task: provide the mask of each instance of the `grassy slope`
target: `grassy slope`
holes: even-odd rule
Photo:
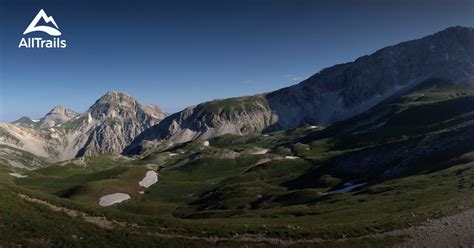
[[[0,164],[9,164],[13,162],[13,164],[21,165],[22,167],[34,169],[44,167],[49,165],[45,160],[45,159],[34,155],[34,154],[6,145],[0,144],[0,150],[2,154],[0,158]],[[0,133],[0,136],[4,135]]]
[[[332,165],[340,159],[364,149],[369,152],[413,139],[418,147],[430,145],[438,133],[448,132],[471,125],[472,91],[468,88],[456,85],[446,88],[442,82],[431,82],[409,93],[381,104],[369,113],[332,126],[313,129],[303,127],[295,130],[243,137],[228,135],[211,140],[211,148],[204,148],[197,141],[175,146],[132,162],[118,162],[101,157],[91,162],[87,168],[72,165],[51,167],[29,172],[30,178],[10,180],[13,184],[32,189],[42,198],[92,213],[145,226],[148,231],[166,227],[167,232],[201,236],[231,236],[237,233],[252,233],[266,236],[292,239],[318,237],[332,239],[344,236],[356,236],[389,230],[418,223],[426,219],[456,212],[474,204],[474,191],[470,182],[474,176],[473,164],[474,156],[468,152],[463,155],[445,156],[435,161],[424,161],[437,170],[425,170],[384,181],[371,181],[368,185],[350,193],[322,195],[354,178],[332,169]],[[143,165],[160,164],[160,181],[140,195],[137,183],[147,170]],[[130,193],[134,200],[106,209],[98,208],[97,203],[98,197],[117,191]],[[242,155],[237,158],[225,157],[230,152],[246,153],[256,148],[267,148],[271,154]],[[23,204],[10,193],[2,194],[3,200]],[[62,242],[59,236],[44,233],[39,236],[53,237],[54,243]],[[375,244],[376,240],[360,240],[356,245]],[[394,239],[378,241],[380,245],[391,243]],[[284,156],[300,156],[295,160],[283,159]],[[109,238],[102,232],[103,237],[105,243]],[[12,208],[3,210],[11,215]],[[142,238],[151,242],[151,236]],[[14,239],[5,239],[1,242],[10,242]],[[338,247],[348,244],[337,242]],[[0,174],[9,172],[3,168]],[[171,158],[170,153],[179,154]]]

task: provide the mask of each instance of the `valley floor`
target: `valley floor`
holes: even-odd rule
[[[57,163],[29,163],[40,159],[13,149],[7,149],[11,154],[0,159],[0,246],[81,247],[239,247],[246,246],[270,247],[279,246],[302,247],[424,247],[469,246],[474,243],[473,228],[474,222],[474,89],[455,84],[448,87],[442,82],[435,81],[376,107],[366,113],[347,121],[327,126],[300,128],[261,135],[225,135],[208,140],[198,140],[177,144],[165,140],[144,144],[140,153],[130,157],[116,156],[95,156]],[[127,198],[113,200],[114,205],[100,205],[100,198],[118,193]],[[11,167],[13,160],[28,164],[30,168]]]
[[[387,232],[378,234],[374,234],[353,238],[342,238],[334,240],[325,240],[320,238],[308,239],[291,240],[275,238],[267,238],[263,236],[255,235],[248,235],[244,234],[226,238],[190,236],[178,234],[171,234],[163,232],[154,232],[153,235],[161,238],[168,239],[200,240],[216,244],[223,242],[248,242],[249,244],[272,245],[286,246],[301,245],[317,245],[344,246],[351,243],[357,243],[361,241],[366,244],[379,240],[394,238],[393,240],[399,239],[399,243],[394,241],[393,247],[444,247],[448,246],[459,247],[470,247],[474,242],[474,234],[471,229],[474,225],[474,210],[470,209],[451,216],[442,217],[441,219],[429,220],[422,224],[412,227]],[[92,216],[84,212],[55,205],[46,201],[28,196],[23,194],[18,194],[18,197],[32,204],[38,204],[46,206],[52,210],[58,212],[63,212],[73,218],[80,218],[84,221],[92,224],[102,229],[127,228],[138,228],[138,226],[129,223],[110,220],[105,217]]]

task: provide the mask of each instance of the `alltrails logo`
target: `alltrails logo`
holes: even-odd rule
[[[34,32],[42,32],[46,33],[51,36],[60,36],[61,33],[57,24],[52,16],[48,16],[42,8],[23,33],[23,35]],[[44,39],[40,37],[29,37],[27,38],[23,37],[20,42],[18,46],[20,48],[67,48],[66,40],[63,40],[58,37],[54,37],[53,39]],[[51,24],[55,26],[50,26],[38,25],[39,20],[43,20],[47,24]]]

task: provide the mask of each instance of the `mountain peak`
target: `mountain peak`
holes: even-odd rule
[[[131,97],[130,95],[124,92],[111,91],[107,91],[101,98],[106,97]]]
[[[58,106],[54,106],[46,115],[46,117],[49,116],[53,115],[56,116],[73,117],[74,117],[78,114],[77,113],[60,105],[56,105]]]
[[[132,105],[137,104],[137,101],[131,96],[125,93],[121,92],[112,91],[108,91],[108,92],[101,97],[100,97],[96,103],[105,103],[123,105],[128,106]]]
[[[56,105],[58,106],[54,106],[48,113],[61,113],[65,111],[66,109],[66,108],[60,105]]]
[[[336,65],[322,70],[298,84],[267,93],[248,97],[233,98],[210,102],[192,107],[171,115],[136,138],[127,151],[133,150],[143,141],[151,141],[167,139],[176,142],[185,142],[197,138],[208,139],[228,133],[242,135],[258,132],[266,132],[284,130],[306,125],[332,124],[355,116],[398,94],[409,91],[423,83],[434,79],[449,82],[457,82],[474,77],[474,29],[460,26],[455,26],[422,38],[404,42],[380,49],[372,54],[363,56],[352,62]]]
[[[10,123],[17,125],[29,128],[35,128],[38,121],[39,120],[32,120],[30,117],[24,116]]]
[[[82,148],[78,151],[77,156],[121,152],[125,146],[129,144],[140,132],[156,124],[166,116],[158,106],[143,106],[133,97],[125,93],[109,91],[97,100],[87,111],[88,119],[85,129],[92,123],[94,124],[88,137],[87,141]]]
[[[471,37],[474,36],[474,28],[469,27],[457,26],[453,26],[455,27],[450,27],[435,33],[432,35],[425,37],[428,39],[440,39],[447,42],[457,41],[461,41],[462,39],[467,40],[465,39],[469,40],[473,38]]]
[[[52,107],[52,109],[40,120],[40,124],[39,127],[42,128],[48,128],[56,126],[61,124],[77,116],[79,114],[78,113],[59,105]]]
[[[449,27],[443,30],[438,32],[438,33],[449,32],[461,32],[470,31],[468,32],[474,31],[474,28],[461,26],[451,26],[453,27]]]
[[[24,116],[23,116],[18,119],[12,122],[13,123],[27,122],[31,122],[32,121],[30,117]]]
[[[131,117],[136,118],[137,116],[141,118],[142,114],[144,113],[151,117],[159,120],[163,119],[166,115],[159,107],[155,105],[147,106],[142,106],[136,99],[129,95],[125,93],[112,91],[108,91],[106,94],[101,97],[90,107],[88,111],[94,119],[113,118],[122,118]]]

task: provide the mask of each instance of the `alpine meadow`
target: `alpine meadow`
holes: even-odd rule
[[[206,84],[181,89],[180,95],[170,96],[173,102],[185,104],[179,111],[167,111],[169,107],[141,103],[141,99],[158,91],[143,88],[140,74],[152,60],[144,56],[134,59],[142,48],[138,45],[107,44],[118,52],[92,72],[86,70],[66,76],[85,90],[70,89],[57,83],[43,100],[15,95],[15,101],[30,104],[32,111],[44,101],[58,101],[39,119],[15,110],[16,119],[0,121],[0,247],[471,247],[474,243],[474,234],[471,229],[474,224],[474,28],[453,25],[426,36],[385,47],[346,63],[312,71],[310,76],[269,91],[257,91],[252,94],[228,96],[187,106],[186,99],[198,93],[213,95]],[[75,49],[89,56],[102,53],[100,46],[85,49],[84,41],[66,29],[75,25],[60,14],[60,9],[46,6],[31,31],[18,32],[11,43],[6,37],[0,51],[5,51],[5,60],[1,63],[1,111],[8,113],[9,94],[33,94],[10,81],[11,75],[7,50],[14,49],[22,59],[38,56],[57,56]],[[109,85],[80,86],[83,77],[103,79],[96,69],[120,82],[122,73],[136,76],[136,83],[124,78],[130,91],[102,88]],[[36,43],[18,47],[18,39],[33,39],[48,29],[58,48],[44,49]],[[81,111],[62,102],[77,94],[80,98],[98,91],[102,95]],[[169,41],[196,49],[195,53],[186,56],[200,56],[201,40],[177,40],[163,32],[162,39],[152,39],[158,45]],[[118,29],[128,38],[140,37],[139,32],[119,23],[97,35],[110,35]],[[110,5],[130,8],[131,15],[122,17],[133,24],[143,21],[129,1]],[[215,70],[232,78],[229,61],[242,59],[235,56],[217,62],[223,64]],[[244,30],[247,22],[263,26],[264,20],[249,14],[238,26]],[[220,14],[209,4],[209,10],[223,20],[237,18],[222,7]],[[188,20],[161,13],[166,24]],[[95,60],[76,59],[74,68],[82,69]],[[126,63],[127,67],[110,72],[110,63]],[[204,65],[217,55],[205,52]],[[53,92],[70,90],[62,98]],[[31,21],[29,11],[21,29]],[[187,51],[174,50],[175,56],[182,56]],[[181,61],[183,71],[189,70],[187,62]],[[268,59],[267,63],[278,65],[281,61]],[[197,24],[206,25],[205,19],[196,19]],[[45,64],[38,64],[38,70],[47,70]],[[229,46],[239,47],[242,38]],[[95,18],[92,10],[84,18]],[[48,81],[38,80],[39,88]],[[294,22],[305,23],[295,15]],[[336,47],[343,52],[353,48]],[[295,5],[310,3],[295,0]],[[10,8],[13,2],[0,5]],[[89,35],[96,35],[91,26]],[[191,28],[186,32],[199,32]]]

